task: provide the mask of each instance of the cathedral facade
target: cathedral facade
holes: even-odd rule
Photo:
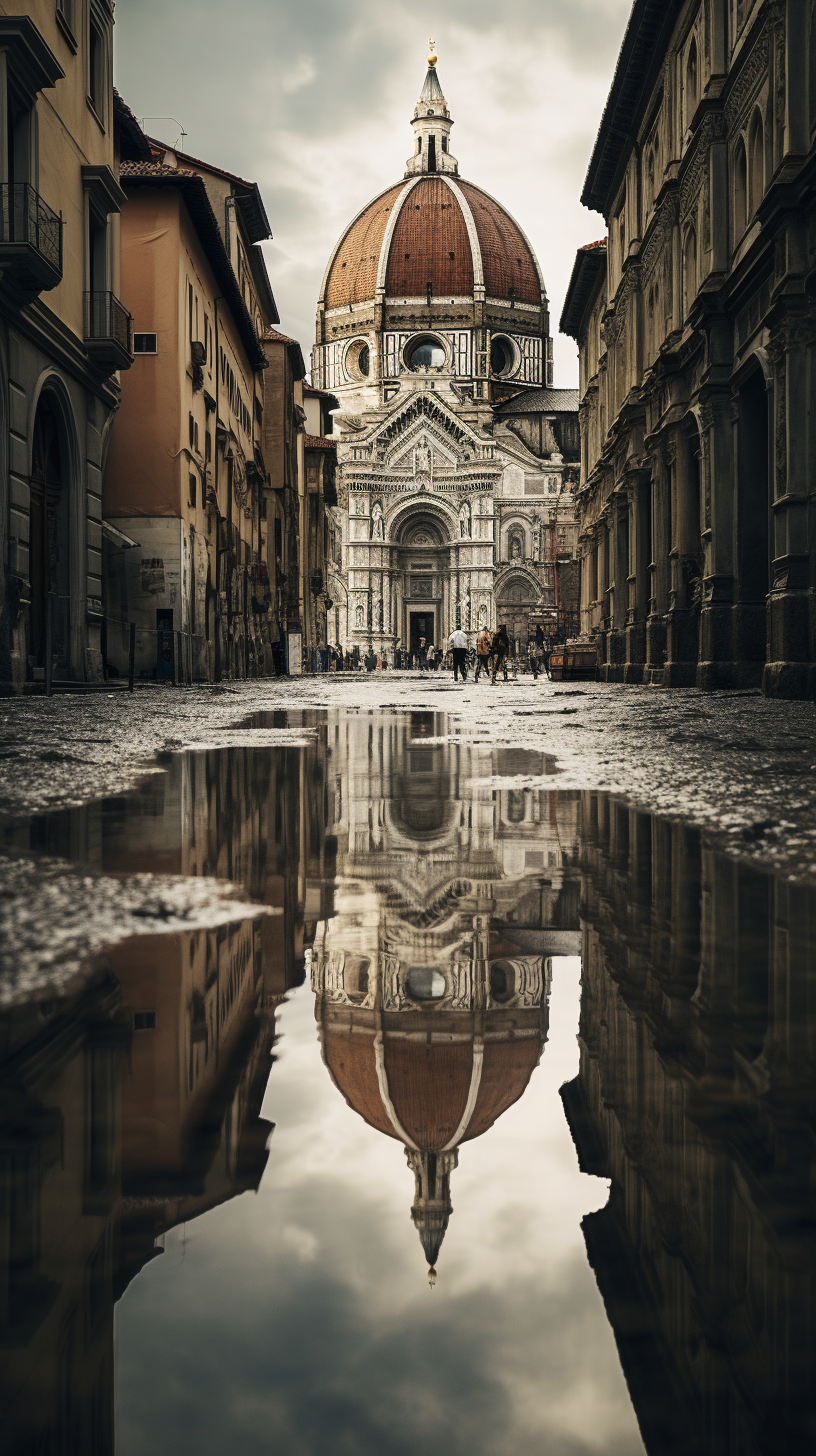
[[[338,505],[329,511],[328,639],[387,652],[427,642],[442,643],[456,626],[467,632],[473,644],[478,630],[506,622],[519,651],[538,621],[551,630],[558,610],[558,561],[574,555],[573,486],[578,481],[577,393],[552,389],[552,351],[547,294],[538,261],[523,231],[492,197],[460,177],[450,148],[451,118],[432,57],[412,122],[416,143],[403,179],[380,194],[350,223],[330,258],[319,299],[311,378],[341,403],[335,417],[338,438]]]

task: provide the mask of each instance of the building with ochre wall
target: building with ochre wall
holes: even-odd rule
[[[122,289],[135,321],[136,354],[114,430],[105,479],[105,518],[124,540],[109,553],[106,585],[108,660],[121,673],[127,666],[130,622],[137,625],[136,676],[206,680],[255,676],[271,670],[267,545],[264,517],[267,475],[262,449],[265,355],[262,335],[278,317],[259,243],[271,233],[256,185],[152,142],[150,160],[122,165],[122,183],[128,199],[122,218]]]
[[[82,682],[102,678],[102,478],[111,424],[119,399],[118,372],[131,363],[130,317],[118,300],[118,214],[125,199],[117,180],[119,147],[126,156],[134,142],[112,87],[113,4],[108,0],[31,0],[22,14],[0,10],[0,402],[3,425],[0,444],[0,692],[16,692],[45,676],[47,642],[55,678]]]

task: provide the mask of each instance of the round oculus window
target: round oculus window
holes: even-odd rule
[[[433,1001],[442,999],[446,990],[446,983],[444,975],[437,967],[414,966],[409,969],[407,980],[407,992],[412,999],[424,1001]]]
[[[364,341],[358,341],[350,345],[345,359],[346,371],[350,378],[359,380],[369,377],[371,365],[370,350],[368,343]]]
[[[405,356],[409,369],[418,370],[424,368],[443,368],[446,361],[446,352],[441,342],[433,336],[425,335],[417,338],[408,345]]]
[[[497,376],[506,376],[512,373],[515,367],[515,352],[509,339],[499,336],[492,339],[490,352],[491,372]]]

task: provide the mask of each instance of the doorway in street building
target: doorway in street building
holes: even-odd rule
[[[30,485],[30,585],[31,596],[29,652],[29,673],[36,677],[44,674],[46,640],[50,637],[53,669],[58,677],[70,677],[70,610],[69,531],[70,489],[67,441],[56,402],[49,392],[45,390],[38,404],[34,427],[32,469]]]
[[[435,642],[435,611],[426,609],[422,611],[410,611],[409,616],[409,650],[412,655],[420,650],[420,638],[425,637],[425,647]]]

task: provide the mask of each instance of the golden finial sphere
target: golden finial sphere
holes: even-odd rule
[[[428,62],[429,66],[435,66],[438,58],[436,54],[432,54],[428,56]]]

